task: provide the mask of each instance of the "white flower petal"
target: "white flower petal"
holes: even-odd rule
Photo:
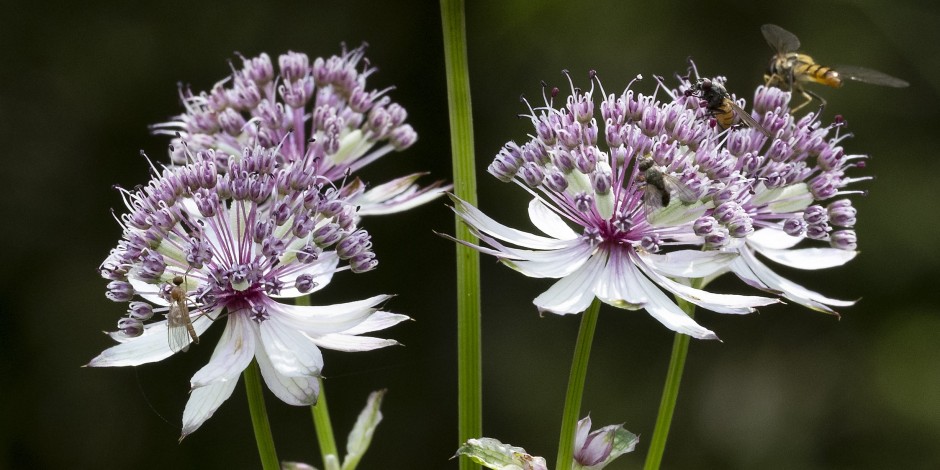
[[[539,198],[534,198],[529,204],[528,208],[529,216],[534,225],[548,235],[561,240],[572,240],[580,237],[574,230],[570,228],[558,214],[553,211]]]
[[[262,376],[268,388],[280,399],[288,404],[298,406],[315,404],[319,393],[319,381],[318,377],[306,376],[288,377],[277,372],[263,348],[257,348],[256,357]]]
[[[658,287],[645,277],[639,275],[638,282],[649,300],[644,306],[647,312],[665,326],[673,331],[691,336],[698,339],[718,339],[714,332],[703,327],[698,324],[661,291]]]
[[[798,212],[806,208],[812,203],[814,199],[806,183],[801,182],[792,185],[780,188],[769,189],[762,183],[757,186],[754,196],[750,203],[756,206],[766,205],[771,212],[782,213]]]
[[[498,223],[470,204],[450,194],[450,198],[454,203],[453,211],[470,226],[499,239],[510,242],[517,245],[535,249],[554,249],[568,245],[567,241],[544,237],[517,230]]]
[[[746,314],[754,312],[756,307],[779,303],[779,299],[757,296],[752,296],[720,294],[710,292],[685,285],[660,275],[639,262],[638,267],[651,279],[667,290],[687,301],[714,312],[729,314]]]
[[[244,312],[234,312],[228,315],[226,325],[221,337],[208,363],[195,374],[190,381],[192,388],[202,387],[218,381],[237,381],[239,375],[248,365],[254,356],[256,347],[255,343],[256,335],[250,320],[245,316]]]
[[[789,235],[779,228],[763,228],[757,230],[746,238],[747,243],[760,249],[786,249],[791,248],[804,239],[804,237],[795,237]]]
[[[778,275],[761,262],[748,250],[740,250],[742,260],[753,274],[764,284],[770,288],[781,292],[784,297],[799,304],[818,311],[833,314],[838,314],[827,306],[849,306],[854,305],[856,301],[848,301],[828,298],[816,292],[809,290]]]
[[[159,286],[133,277],[129,277],[128,281],[134,289],[135,293],[146,300],[156,305],[166,307],[170,305],[168,301],[159,295]]]
[[[266,321],[262,322],[259,329],[262,345],[275,370],[280,374],[290,377],[303,376],[319,376],[323,366],[323,359],[319,349],[309,338],[289,325],[283,324],[279,321],[279,316],[272,316]]]
[[[356,335],[380,330],[388,328],[406,320],[410,320],[409,316],[383,311],[376,311],[365,320],[353,327],[342,332],[342,334],[351,335]]]
[[[309,338],[316,344],[321,347],[334,350],[348,352],[354,352],[369,351],[386,347],[401,344],[394,340],[364,336],[349,335],[342,333],[335,333]]]
[[[428,186],[421,188],[414,183],[418,178],[428,173],[417,173],[396,179],[375,187],[350,200],[350,203],[360,206],[357,214],[361,216],[374,215],[382,215],[404,211],[424,204],[439,197],[452,188],[452,185],[441,186],[441,180]]]
[[[786,249],[782,250],[763,248],[754,248],[758,253],[777,263],[794,268],[806,270],[816,270],[834,267],[841,266],[854,258],[859,252],[832,248],[820,248]]]
[[[690,204],[686,204],[677,200],[668,206],[657,211],[651,214],[648,218],[650,224],[656,227],[671,227],[689,223],[700,217],[709,209],[713,207],[713,203],[709,201],[706,203],[699,201]]]
[[[709,276],[725,268],[737,257],[736,253],[713,251],[689,250],[681,250],[665,254],[637,253],[641,261],[658,272],[670,276],[688,278],[700,278]]]
[[[204,422],[210,418],[223,402],[231,396],[238,382],[237,378],[234,380],[215,382],[210,385],[194,389],[191,393],[183,412],[182,426],[182,434],[181,439],[190,434],[200,427]]]
[[[594,292],[597,297],[607,304],[620,308],[637,309],[647,302],[647,298],[643,293],[636,278],[640,275],[633,264],[633,261],[626,256],[623,249],[616,249],[611,251],[610,257],[603,272]]]
[[[90,367],[108,367],[135,366],[162,360],[174,354],[169,345],[166,320],[147,324],[141,336],[123,339],[120,344],[108,348],[86,365]],[[209,315],[201,315],[192,320],[195,331],[201,336],[213,322],[209,319]]]
[[[488,237],[484,239],[487,243],[496,244],[502,252],[511,254],[517,259],[501,258],[501,262],[511,268],[527,276],[537,278],[560,278],[568,275],[583,265],[592,255],[596,248],[584,240],[572,240],[569,246],[553,250],[536,251],[512,249],[499,244]]]
[[[603,274],[605,264],[608,257],[606,252],[600,251],[589,259],[575,271],[559,280],[547,290],[534,299],[533,303],[537,306],[540,312],[549,312],[557,314],[565,314],[580,313],[587,309],[594,297],[594,291]]]
[[[320,254],[319,258],[314,262],[307,264],[302,264],[296,261],[292,264],[304,267],[302,269],[285,273],[278,278],[288,286],[281,290],[280,294],[276,295],[271,295],[272,298],[293,298],[312,293],[321,289],[330,283],[333,275],[336,271],[339,261],[338,255],[333,251],[327,251]],[[304,293],[299,292],[294,285],[298,276],[304,274],[308,274],[313,276],[314,287],[311,291]]]
[[[331,333],[343,332],[358,325],[364,321],[377,310],[375,306],[389,299],[391,295],[379,295],[363,300],[327,306],[300,306],[280,304],[273,304],[268,306],[272,317],[277,316],[278,321],[295,329],[316,336]]]

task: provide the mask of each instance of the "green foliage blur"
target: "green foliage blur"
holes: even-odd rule
[[[486,174],[485,167],[506,140],[522,141],[531,130],[518,96],[541,102],[541,80],[564,89],[569,86],[560,70],[569,69],[578,86],[588,86],[588,70],[596,69],[608,92],[618,92],[638,73],[647,78],[634,89],[652,92],[652,76],[684,72],[690,55],[704,75],[727,75],[729,90],[750,99],[771,55],[758,26],[772,22],[795,32],[819,63],[864,65],[906,79],[912,87],[901,90],[851,83],[839,90],[814,88],[829,100],[824,121],[843,114],[855,136],[844,143],[848,153],[870,153],[868,195],[857,198],[860,256],[846,267],[818,272],[785,272],[802,284],[836,298],[862,298],[856,307],[843,309],[841,320],[792,305],[774,306],[744,318],[702,312],[697,318],[724,342],[693,342],[663,468],[780,469],[940,469],[940,317],[937,306],[940,157],[936,150],[940,84],[940,9],[932,2],[698,1],[481,1],[468,2],[467,19],[481,207],[499,221],[525,228],[527,194]],[[20,3],[0,15],[0,114],[4,164],[0,175],[3,253],[0,286],[0,469],[88,468],[198,469],[259,467],[243,387],[196,433],[177,443],[190,376],[207,361],[221,328],[213,328],[201,344],[165,361],[136,368],[92,369],[80,367],[113,342],[100,331],[113,329],[124,308],[105,299],[105,283],[95,270],[121,235],[109,210],[123,211],[114,183],[128,188],[146,182],[149,167],[138,151],[165,162],[167,139],[147,129],[180,111],[176,82],[204,91],[230,72],[227,61],[264,52],[304,51],[313,57],[338,53],[341,44],[369,43],[368,57],[380,70],[368,80],[372,88],[396,87],[390,96],[404,106],[420,138],[417,145],[366,168],[364,179],[376,182],[419,170],[451,179],[440,16],[437,2],[106,2]],[[456,469],[456,409],[454,268],[452,243],[431,232],[454,232],[451,212],[439,201],[403,214],[366,220],[381,266],[367,275],[340,274],[313,304],[355,300],[381,293],[399,294],[386,308],[416,319],[381,334],[401,341],[406,347],[355,354],[324,351],[326,385],[340,446],[370,391],[387,387],[383,421],[360,468]],[[552,459],[578,318],[538,315],[530,301],[551,282],[526,278],[484,257],[483,264],[484,434]],[[644,313],[603,307],[583,407],[597,425],[622,423],[641,438],[638,449],[607,468],[640,469],[652,429],[672,341],[671,333]],[[269,394],[268,407],[280,458],[321,465],[308,409],[287,406]],[[715,286],[736,293],[742,284],[730,278]]]

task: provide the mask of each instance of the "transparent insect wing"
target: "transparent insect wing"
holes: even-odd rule
[[[168,345],[173,352],[186,351],[192,339],[189,330],[191,326],[188,307],[185,298],[177,300],[173,300],[167,315],[168,341]]]
[[[663,174],[663,179],[667,190],[675,194],[683,204],[690,204],[699,200],[699,195],[676,177],[670,174]]]
[[[769,138],[774,137],[769,130],[768,130],[757,121],[747,112],[739,106],[731,99],[731,106],[736,115],[749,127],[759,130],[762,133]]]
[[[650,184],[646,184],[643,193],[643,205],[644,213],[648,216],[654,212],[664,207],[664,201],[668,196],[660,189]]]
[[[908,87],[909,83],[903,80],[872,69],[856,66],[845,65],[834,67],[841,77],[870,84],[899,88]]]
[[[774,51],[780,54],[785,54],[797,51],[800,47],[800,40],[792,33],[776,25],[770,24],[766,24],[761,27],[762,34]]]

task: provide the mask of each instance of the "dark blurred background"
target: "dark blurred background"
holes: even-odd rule
[[[827,123],[836,112],[845,116],[855,137],[845,144],[849,152],[871,154],[869,196],[857,199],[861,255],[846,267],[811,273],[783,271],[795,280],[834,297],[863,299],[840,320],[792,305],[776,306],[743,318],[704,312],[698,318],[725,342],[693,342],[663,468],[794,469],[940,468],[940,318],[936,304],[938,270],[937,215],[940,186],[937,140],[940,78],[940,10],[932,1],[785,2],[544,1],[469,1],[467,20],[481,208],[507,224],[526,229],[526,193],[486,175],[485,167],[504,142],[530,133],[518,96],[540,96],[540,79],[563,87],[565,68],[583,85],[589,69],[597,69],[608,91],[622,89],[633,76],[683,72],[690,54],[704,75],[728,75],[731,88],[749,99],[771,55],[758,26],[771,21],[799,34],[805,49],[822,63],[863,65],[905,78],[912,87],[900,90],[850,83],[842,90],[815,89],[828,99]],[[178,445],[180,420],[191,375],[207,361],[221,328],[212,328],[203,344],[166,361],[137,368],[89,369],[79,367],[113,343],[100,331],[113,329],[124,308],[107,300],[96,268],[121,235],[109,211],[122,205],[114,184],[131,187],[146,180],[149,171],[138,150],[165,160],[167,139],[149,135],[147,126],[179,113],[178,80],[204,90],[227,75],[235,53],[303,51],[315,57],[338,53],[341,42],[371,44],[367,55],[380,70],[368,80],[371,87],[397,86],[390,96],[407,108],[420,137],[416,146],[371,165],[362,175],[373,183],[422,169],[450,179],[450,149],[438,2],[109,2],[7,5],[0,21],[0,117],[5,166],[0,175],[5,230],[0,303],[0,468],[256,468],[258,461],[242,386],[203,427]],[[356,355],[325,351],[327,390],[340,446],[370,390],[388,388],[383,421],[360,468],[457,468],[449,458],[457,448],[453,245],[430,231],[453,232],[452,213],[439,201],[404,214],[366,220],[382,265],[366,275],[341,274],[313,303],[356,300],[380,293],[399,294],[387,307],[417,320],[381,333],[407,346]],[[483,258],[485,434],[553,459],[578,317],[538,316],[530,301],[551,282],[526,278]],[[603,307],[583,407],[598,425],[622,422],[641,437],[639,449],[608,468],[640,469],[651,434],[673,335],[646,314]],[[267,402],[280,458],[321,465],[308,409],[288,407],[269,394]],[[728,279],[718,289],[739,285]],[[636,89],[653,90],[650,80]]]

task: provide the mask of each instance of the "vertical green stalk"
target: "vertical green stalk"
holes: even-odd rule
[[[600,307],[600,302],[596,297],[591,305],[581,316],[581,322],[572,361],[561,427],[556,466],[556,470],[571,470],[573,463],[573,451],[576,426],[580,416],[580,411],[589,358]]]
[[[327,403],[322,376],[319,380],[319,394],[317,399],[317,403],[311,406],[311,411],[321,455],[324,462],[324,467],[327,468],[326,459],[328,455],[334,455],[338,459],[340,458],[337,448],[333,431]],[[295,304],[299,306],[310,306],[310,296],[300,296],[295,299]]]
[[[676,333],[674,340],[671,357],[656,423],[645,463],[644,470],[659,470],[664,452],[665,446],[676,404],[680,384],[689,347],[690,336]],[[690,317],[694,316],[695,308],[693,304],[677,298],[678,304]],[[699,287],[700,283],[693,280],[692,287]]]
[[[337,461],[341,460],[335,440],[327,403],[322,377],[318,379],[320,388],[317,403],[311,406],[311,410],[319,446],[324,464],[324,468],[328,468],[326,459],[328,455],[332,455],[336,457]]]
[[[457,279],[458,407],[458,437],[460,443],[482,436],[482,386],[480,345],[481,339],[479,253],[461,244],[456,244]],[[452,150],[454,192],[460,198],[473,205],[477,204],[471,105],[467,57],[464,0],[441,0],[441,6]],[[477,241],[466,226],[458,222],[455,231],[456,239],[471,242]],[[460,469],[480,468],[468,459],[460,459]]]
[[[280,464],[277,456],[264,402],[260,373],[257,363],[253,360],[243,373],[248,400],[251,418],[263,470],[280,470]]]

